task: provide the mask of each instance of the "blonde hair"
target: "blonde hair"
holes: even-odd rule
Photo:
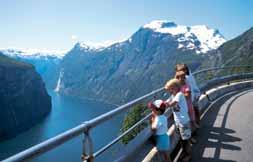
[[[174,78],[175,79],[172,79],[168,81],[167,82],[164,87],[166,90],[170,88],[171,87],[175,87],[180,88],[180,84],[181,85],[179,80]]]
[[[184,71],[185,69],[185,64],[176,64],[175,69],[175,71]]]

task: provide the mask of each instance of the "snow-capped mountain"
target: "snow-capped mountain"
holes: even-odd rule
[[[142,26],[141,28],[146,29],[152,30],[154,32],[158,33],[167,34],[177,39],[178,45],[178,49],[187,50],[195,50],[196,53],[206,53],[212,50],[216,49],[221,45],[226,42],[226,40],[222,34],[216,29],[212,29],[205,25],[186,26],[182,25],[178,25],[173,22],[162,20],[156,20]],[[100,51],[113,45],[118,44],[122,44],[124,43],[132,40],[131,36],[129,39],[126,39],[118,41],[106,41],[101,43],[87,42],[79,42],[75,45],[85,51]]]
[[[153,21],[143,26],[129,38],[123,41],[117,41],[101,48],[95,48],[90,46],[85,43],[77,43],[67,54],[63,59],[61,63],[61,74],[58,79],[57,90],[61,93],[66,95],[103,100],[116,103],[122,103],[135,98],[163,85],[165,81],[174,75],[174,67],[176,63],[188,63],[194,71],[200,65],[202,60],[206,57],[204,53],[215,49],[225,41],[224,37],[217,30],[211,29],[205,26],[193,26],[189,27],[180,25],[167,21]]]
[[[173,22],[165,21],[153,21],[148,24],[144,25],[143,28],[147,28],[160,33],[169,34],[177,38],[178,44],[178,48],[181,49],[185,49],[196,50],[196,53],[206,53],[211,50],[217,49],[220,45],[226,42],[225,38],[220,34],[218,30],[214,29],[212,29],[204,25],[188,26],[178,25]]]
[[[79,42],[65,55],[57,55],[53,53],[29,52],[14,50],[9,50],[3,51],[3,53],[34,65],[46,83],[48,88],[54,89],[60,93],[79,97],[97,99],[117,103],[123,103],[146,93],[163,85],[165,81],[174,75],[174,67],[176,63],[186,63],[190,65],[193,70],[200,66],[201,62],[207,57],[206,53],[215,49],[225,42],[224,37],[220,34],[218,30],[212,29],[204,25],[190,26],[177,25],[173,22],[165,21],[153,21],[141,27],[130,37],[124,40],[116,41],[109,41],[101,43],[83,42]]]

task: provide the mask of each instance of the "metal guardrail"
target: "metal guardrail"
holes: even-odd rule
[[[91,120],[85,122],[69,130],[43,142],[28,149],[6,159],[2,162],[16,162],[25,161],[29,160],[57,147],[62,144],[79,135],[83,133],[85,137],[84,139],[82,160],[85,161],[90,162],[94,161],[94,158],[100,155],[109,148],[119,141],[123,137],[129,133],[135,128],[141,125],[142,123],[150,118],[150,115],[147,116],[139,121],[126,131],[103,147],[97,151],[98,152],[93,153],[93,143],[89,133],[91,129],[111,119],[117,115],[128,110],[133,106],[147,99],[148,98],[153,97],[164,90],[164,88],[160,88],[153,91],[143,96],[125,104],[111,111],[97,117]],[[232,71],[227,75],[232,75],[233,71],[237,74],[244,74],[250,71],[253,72],[253,65],[247,66],[237,66],[221,67],[210,68],[198,71],[192,74],[198,79],[198,75],[214,72],[206,79],[210,80],[216,77],[225,76],[223,72],[227,72],[229,68]],[[201,83],[207,81],[201,77]],[[88,152],[86,146],[86,145],[88,145]]]

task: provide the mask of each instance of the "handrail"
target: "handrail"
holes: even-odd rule
[[[65,132],[58,135],[43,142],[30,148],[15,155],[11,157],[4,160],[2,161],[5,162],[16,162],[28,160],[43,153],[56,147],[73,138],[79,135],[84,131],[87,129],[87,125],[83,124],[80,125]]]
[[[129,133],[133,130],[138,126],[151,117],[151,114],[148,114],[148,115],[136,123],[126,131],[116,138],[111,142],[96,152],[94,153],[94,157],[96,157],[103,153],[105,151],[109,148],[114,144],[117,142],[123,137]]]
[[[85,122],[84,123],[65,132],[49,139],[24,151],[21,152],[11,157],[4,160],[3,162],[15,162],[24,161],[32,158],[50,150],[77,136],[86,131],[106,121],[118,114],[130,108],[134,105],[149,97],[151,97],[160,92],[164,89],[162,88],[155,90],[141,97],[134,100],[115,109],[99,116],[95,118]]]
[[[197,74],[206,72],[210,71],[219,70],[227,69],[240,68],[253,67],[253,65],[239,65],[235,66],[232,66],[218,67],[209,68],[197,71],[192,73],[193,75],[197,75]]]
[[[137,104],[148,98],[156,95],[164,90],[164,88],[162,87],[134,100],[127,103],[115,109],[83,123],[67,131],[49,139],[24,151],[21,152],[2,161],[5,162],[18,162],[28,160],[38,156],[50,150],[83,133],[84,132],[89,132],[90,129],[95,127],[102,123],[109,120],[118,114],[127,110],[131,108],[132,106]],[[99,155],[114,144],[125,135],[131,131],[133,129],[141,124],[150,117],[146,117],[140,121],[133,126],[128,130],[108,144],[94,154],[93,155],[94,157]],[[193,73],[193,75],[196,75],[210,71],[220,70],[225,69],[242,68],[249,67],[253,67],[252,65],[245,65],[243,66],[238,66],[218,67],[210,68],[201,70]]]
[[[118,114],[119,114],[124,111],[125,111],[130,108],[134,105],[138,104],[139,103],[149,97],[151,97],[160,92],[164,89],[163,88],[159,88],[159,89],[153,91],[147,94],[132,101],[128,102],[128,103],[118,107],[118,108],[115,109],[108,112],[88,121],[89,125],[89,128],[92,128],[104,122]]]

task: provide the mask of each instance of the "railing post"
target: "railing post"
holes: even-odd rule
[[[84,131],[83,147],[83,150],[81,158],[83,162],[94,162],[93,149],[93,144],[92,140],[90,136],[89,129],[88,129]],[[87,152],[87,148],[88,146],[88,150]]]

